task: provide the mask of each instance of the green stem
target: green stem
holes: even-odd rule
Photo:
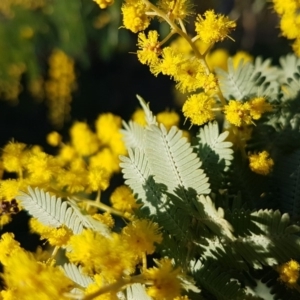
[[[161,46],[168,41],[171,37],[171,36],[175,34],[175,31],[171,30],[169,33],[159,44]]]
[[[177,26],[175,22],[168,17],[164,12],[159,9],[154,5],[147,0],[142,0],[148,8],[149,8],[156,13],[156,15],[162,18],[163,19],[171,26],[172,30],[173,31],[183,37],[190,45],[194,52],[196,57],[202,60],[204,60],[204,58],[195,45],[192,41],[190,37],[182,30]]]
[[[55,257],[58,252],[60,248],[59,246],[55,246],[55,248],[54,248],[52,253],[51,256],[53,259]]]
[[[220,89],[219,84],[218,85],[218,89],[217,93],[221,102],[221,103],[223,106],[227,105],[226,101]]]
[[[212,108],[211,111],[215,111],[218,112],[224,110],[220,107],[214,107],[216,108]]]
[[[96,203],[100,203],[101,196],[101,192],[100,188],[97,192],[97,195],[95,201]]]
[[[129,218],[125,216],[122,212],[111,207],[100,202],[92,201],[94,200],[84,199],[76,199],[82,201],[91,206],[97,207],[103,211],[108,212],[115,215],[119,216],[126,219],[130,220]]]
[[[130,218],[129,218],[122,213],[122,212],[111,207],[100,202],[100,199],[101,193],[99,190],[96,199],[96,201],[84,198],[80,198],[76,196],[69,193],[58,191],[57,190],[50,187],[49,190],[57,195],[68,198],[69,197],[79,202],[84,202],[89,205],[92,206],[96,207],[102,210],[103,211],[108,212],[115,215],[119,216],[128,220],[130,220]]]
[[[179,20],[179,24],[181,28],[182,31],[186,34],[187,34],[187,32],[182,20],[180,18]]]

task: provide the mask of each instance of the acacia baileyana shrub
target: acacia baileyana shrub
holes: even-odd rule
[[[31,231],[40,235],[48,246],[33,253],[24,250],[11,233],[3,234],[0,241],[0,260],[3,266],[3,299],[126,299],[130,300],[229,299],[299,299],[300,219],[300,120],[299,91],[300,87],[299,30],[297,20],[300,4],[295,1],[273,1],[276,12],[280,15],[283,35],[294,40],[293,49],[295,53],[281,58],[278,65],[272,65],[270,59],[252,58],[248,55],[229,57],[223,51],[211,52],[212,46],[230,37],[236,26],[235,20],[210,10],[195,16],[192,2],[185,0],[169,1],[125,0],[120,9],[123,19],[123,27],[137,34],[137,60],[149,66],[150,73],[169,76],[185,99],[182,108],[183,117],[193,128],[187,131],[181,129],[180,116],[171,110],[154,115],[149,105],[138,95],[140,107],[127,123],[111,113],[100,114],[93,127],[84,122],[76,122],[71,126],[69,139],[65,140],[55,131],[47,136],[48,143],[57,149],[56,155],[47,154],[38,146],[31,147],[16,141],[6,144],[1,153],[3,177],[0,183],[1,209],[0,221],[3,225],[13,220],[12,216],[23,209],[32,216],[29,222]],[[109,202],[103,200],[103,193],[111,184],[112,177],[121,172],[125,183],[111,192]],[[163,37],[157,31],[147,29],[156,20],[167,23],[169,30]],[[115,4],[111,0],[94,0],[103,9]],[[186,23],[193,22],[195,34],[187,32]],[[68,62],[71,69],[72,63],[62,53],[56,52]],[[69,85],[73,84],[73,76],[69,76]]]

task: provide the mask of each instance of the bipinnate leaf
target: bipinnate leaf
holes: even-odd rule
[[[32,216],[36,218],[45,225],[56,227],[64,225],[73,231],[74,234],[78,234],[85,228],[91,228],[103,235],[107,236],[110,234],[107,226],[94,220],[88,215],[82,214],[75,201],[62,200],[62,199],[48,193],[36,187],[35,190],[28,186],[28,193],[23,192],[15,198],[21,201],[22,205]]]
[[[138,148],[132,149],[128,147],[128,157],[120,156],[121,163],[120,164],[125,181],[125,182],[133,191],[134,195],[141,201],[144,206],[148,207],[151,215],[156,214],[157,209],[148,199],[150,194],[153,194],[154,198],[155,198],[156,191],[154,190],[150,180],[148,179],[151,175],[149,166],[148,161],[143,150]],[[159,198],[153,200],[159,205],[160,200]]]
[[[233,229],[232,225],[224,218],[224,210],[220,207],[216,209],[215,205],[209,196],[200,195],[198,198],[198,203],[195,203],[195,205],[198,210],[201,222],[207,226],[212,232],[218,236],[226,237],[231,240],[235,239],[232,233]]]
[[[221,265],[225,267],[233,267],[242,270],[249,270],[249,266],[255,269],[263,269],[264,266],[274,266],[285,262],[294,257],[298,257],[300,249],[300,236],[299,238],[300,227],[290,223],[290,219],[288,214],[282,214],[277,210],[261,210],[252,212],[241,209],[240,211],[226,212],[227,217],[235,230],[235,240],[218,238],[214,239],[206,239],[206,242],[197,245],[203,250],[202,255],[202,259],[210,259],[214,258]]]
[[[211,164],[217,164],[223,161],[226,167],[228,167],[233,159],[232,143],[226,140],[230,132],[226,131],[220,134],[219,129],[218,122],[214,121],[210,122],[199,130],[197,137],[199,140],[199,145],[196,145],[200,157],[204,165],[207,165],[207,167],[211,167]],[[213,160],[215,156],[218,160]]]
[[[129,121],[128,125],[127,123],[123,121],[123,125],[124,129],[121,130],[122,136],[123,134],[123,139],[125,143],[127,149],[130,148],[144,148],[144,130],[145,130],[142,126],[135,122],[131,121]]]
[[[127,300],[149,300],[153,299],[151,297],[147,295],[145,288],[142,284],[138,283],[136,283],[127,287],[126,292],[127,296]]]
[[[84,274],[82,274],[81,269],[81,267],[79,267],[71,263],[66,263],[61,267],[67,276],[74,282],[84,288],[86,288],[89,284],[93,282],[92,278]]]
[[[204,299],[214,299],[227,300],[232,299],[255,300],[263,300],[258,296],[254,295],[251,291],[246,288],[241,280],[241,276],[237,276],[237,273],[230,269],[226,269],[221,266],[215,261],[208,260],[203,263],[198,264],[198,270],[193,274],[197,278],[197,282],[211,294],[215,297],[211,298],[211,297]]]
[[[157,125],[156,117],[153,114],[149,107],[149,106],[141,96],[137,95],[136,95],[145,113],[145,115],[146,121],[148,126],[153,125]]]
[[[177,187],[182,187],[187,191],[190,187],[198,193],[196,194],[206,194],[210,193],[208,178],[201,168],[201,162],[188,142],[186,138],[182,137],[182,131],[178,130],[174,125],[168,133],[166,129],[162,123],[159,127],[152,125],[146,132],[146,140],[145,153],[148,159],[151,172],[154,176],[155,182],[165,184],[170,192],[174,192]]]
[[[233,63],[232,58],[228,58],[228,70],[227,72],[221,69],[217,68],[216,71],[220,84],[221,91],[225,98],[237,100],[242,101],[252,93],[254,93],[257,89],[253,80],[251,80],[251,75],[252,77],[254,67],[253,67],[252,63],[241,60],[236,68],[234,67]]]

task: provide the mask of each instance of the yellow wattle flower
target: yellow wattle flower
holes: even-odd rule
[[[232,21],[226,16],[220,14],[216,14],[213,10],[207,10],[202,17],[199,14],[195,23],[195,30],[202,41],[207,44],[213,44],[217,42],[222,41],[228,36],[231,30],[235,29],[236,23]]]
[[[267,151],[263,151],[257,154],[253,154],[249,155],[249,165],[251,170],[256,173],[262,175],[268,175],[272,170],[274,163],[273,159],[271,158],[270,157],[268,152]]]

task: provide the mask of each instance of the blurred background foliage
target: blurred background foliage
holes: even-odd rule
[[[12,138],[32,144],[44,144],[46,134],[53,129],[67,130],[72,120],[80,120],[93,121],[99,113],[110,111],[127,119],[137,106],[135,94],[139,94],[149,101],[154,112],[174,107],[172,84],[169,79],[162,76],[156,78],[151,75],[147,67],[139,64],[135,56],[136,46],[136,36],[122,28],[122,17],[120,12],[121,0],[116,0],[115,4],[104,10],[91,0],[2,0],[0,4],[0,94],[0,118],[1,122],[0,143],[2,145]],[[238,50],[244,50],[255,56],[271,57],[276,62],[280,56],[290,50],[287,41],[279,36],[277,15],[273,11],[272,6],[264,0],[212,0],[208,1],[196,1],[195,9],[198,14],[212,8],[221,13],[226,14],[238,22],[237,30],[232,35],[235,42],[229,40],[216,46],[228,50],[232,55]],[[165,23],[156,23],[157,28],[163,35],[167,28]],[[193,33],[193,22],[186,26]]]
[[[122,28],[121,0],[115,0],[115,4],[102,11],[93,0],[0,0],[0,146],[3,147],[7,142],[14,140],[31,145],[39,144],[51,154],[52,149],[46,142],[46,135],[56,129],[67,139],[69,129],[74,120],[85,121],[91,125],[100,113],[111,112],[125,119],[129,118],[138,106],[135,94],[141,95],[149,104],[154,113],[167,109],[181,110],[175,102],[173,83],[164,75],[156,78],[149,72],[148,67],[139,63],[135,54],[136,50],[137,36]],[[272,8],[271,3],[264,0],[210,0],[206,1],[194,1],[196,13],[202,13],[208,9],[214,9],[219,13],[227,14],[239,24],[232,35],[233,41],[229,39],[222,43],[217,44],[215,48],[225,48],[232,56],[239,50],[246,51],[253,56],[271,57],[276,64],[280,56],[291,51],[289,42],[279,36],[278,18]],[[168,29],[164,23],[153,24],[163,37]],[[192,18],[186,29],[194,33]],[[8,225],[17,227],[21,224],[17,221]],[[16,229],[8,227],[4,231],[16,231]]]

